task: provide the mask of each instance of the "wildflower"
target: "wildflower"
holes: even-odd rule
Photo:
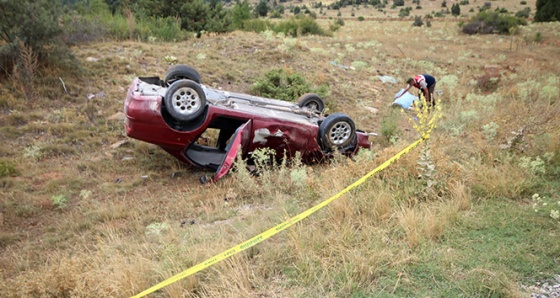
[[[533,201],[534,200],[539,198],[539,194],[537,193],[535,193],[532,197]]]
[[[555,220],[560,218],[560,211],[556,210],[551,210],[550,215],[551,218],[555,219]]]

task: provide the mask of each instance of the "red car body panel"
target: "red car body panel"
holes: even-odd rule
[[[326,157],[318,142],[319,125],[324,117],[305,113],[295,113],[290,110],[293,103],[279,101],[223,91],[203,86],[208,103],[204,114],[192,123],[178,123],[165,114],[165,108],[161,109],[166,88],[153,83],[154,78],[136,78],[128,89],[124,108],[126,133],[129,137],[157,145],[181,161],[197,166],[201,166],[218,170],[214,180],[226,174],[233,161],[225,148],[207,150],[206,146],[193,145],[208,128],[216,127],[227,132],[223,135],[229,139],[229,132],[239,132],[229,142],[237,142],[230,151],[241,150],[241,156],[246,159],[258,148],[270,148],[275,150],[278,158],[295,156],[296,152],[300,152],[302,159],[307,162],[320,160]],[[357,145],[351,153],[355,153],[360,148],[370,148],[367,133],[357,130]],[[223,153],[221,164],[217,164],[221,158],[219,151]],[[208,160],[200,158],[208,153]],[[279,105],[271,109],[268,104]],[[214,159],[211,155],[216,155]]]

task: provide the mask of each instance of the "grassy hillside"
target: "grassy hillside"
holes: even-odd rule
[[[337,193],[419,137],[408,119],[414,115],[389,107],[394,94],[405,86],[404,78],[424,72],[437,77],[443,117],[427,142],[366,183],[290,229],[223,262],[162,289],[154,297],[527,297],[526,287],[560,273],[560,223],[552,211],[560,209],[560,51],[560,23],[530,24],[513,36],[464,36],[453,21],[434,21],[429,29],[412,27],[411,21],[348,21],[331,37],[302,37],[294,39],[272,34],[235,33],[173,43],[106,42],[81,45],[72,49],[81,66],[72,73],[38,72],[32,84],[14,78],[1,83],[0,137],[0,297],[128,297],[264,231]],[[325,165],[298,165],[265,170],[258,178],[241,171],[231,173],[214,185],[200,185],[198,179],[205,172],[184,166],[156,147],[125,137],[122,110],[126,88],[135,76],[162,75],[173,60],[199,69],[204,84],[233,91],[248,92],[253,83],[271,70],[279,68],[301,74],[313,85],[329,84],[328,112],[345,112],[355,120],[357,127],[376,134],[371,152],[364,152],[353,160],[340,157]],[[397,78],[398,84],[382,83],[379,74]],[[320,19],[321,25],[327,28],[332,20]]]

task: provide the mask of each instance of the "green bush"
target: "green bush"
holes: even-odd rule
[[[421,16],[416,16],[414,19],[413,26],[416,27],[420,27],[424,25],[424,23]]]
[[[250,90],[251,94],[264,97],[284,100],[289,101],[293,101],[297,99],[302,95],[306,93],[315,93],[322,97],[326,95],[328,90],[327,86],[321,86],[318,88],[314,88],[298,73],[288,73],[281,69],[273,69],[266,74],[264,78],[257,80]]]
[[[299,17],[293,17],[285,21],[279,23],[272,29],[276,32],[282,32],[289,36],[295,37],[299,36],[312,35],[328,36],[329,35],[316,21],[316,20],[308,16],[303,16]]]
[[[513,16],[508,14],[504,14],[494,11],[485,10],[480,12],[468,23],[464,25],[462,29],[463,33],[470,34],[490,34],[494,33],[503,34],[509,34],[511,27],[515,29],[522,25],[526,25],[527,23],[525,19]]]
[[[398,15],[400,16],[398,17],[405,17],[409,16],[410,12],[409,10],[405,8],[401,8]]]
[[[256,32],[261,32],[271,30],[277,33],[281,32],[288,36],[295,37],[307,35],[313,35],[330,36],[331,34],[323,29],[312,17],[306,16],[300,16],[296,17],[293,17],[287,20],[275,24],[265,19],[252,19],[244,21],[242,30]]]
[[[524,9],[519,11],[515,13],[515,17],[524,18],[529,18],[531,10],[529,7],[525,7]]]
[[[0,160],[0,178],[2,177],[15,176],[17,175],[17,171],[12,163],[8,161],[4,160]]]
[[[0,2],[0,10],[2,13],[0,20],[0,45],[0,67],[6,74],[11,73],[14,65],[21,63],[19,60],[20,54],[20,41],[24,42],[25,46],[30,48],[33,54],[37,55],[39,62],[43,65],[51,63],[57,65],[66,62],[56,60],[65,57],[71,57],[69,49],[60,41],[59,37],[62,32],[59,22],[62,9],[59,1],[37,0],[4,0]]]
[[[244,31],[255,32],[261,32],[269,30],[271,30],[273,26],[273,24],[269,21],[265,19],[250,19],[243,21],[242,28]]]

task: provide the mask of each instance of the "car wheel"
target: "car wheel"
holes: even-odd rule
[[[187,121],[195,119],[202,114],[206,105],[206,97],[200,85],[193,81],[189,80],[179,80],[171,84],[171,85],[166,92],[164,99],[164,104],[171,116],[176,119],[182,121]]]
[[[164,80],[165,84],[169,86],[174,82],[178,80],[185,79],[191,80],[199,84],[201,83],[201,78],[199,73],[193,68],[189,66],[185,65],[176,65],[171,67],[170,67],[166,73]]]
[[[322,113],[325,107],[324,101],[321,98],[321,97],[316,94],[310,93],[309,93],[302,95],[297,101],[297,106],[307,108],[318,113]]]
[[[356,131],[354,122],[350,117],[342,113],[333,113],[324,119],[319,128],[319,139],[322,150],[329,151],[335,148],[339,150],[344,151],[351,146],[355,146],[356,140]]]

